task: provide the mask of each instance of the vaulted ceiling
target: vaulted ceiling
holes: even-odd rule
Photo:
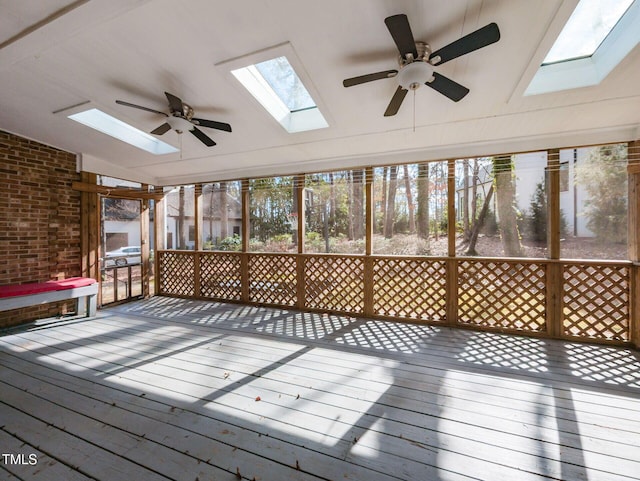
[[[80,154],[83,170],[158,185],[318,171],[346,167],[480,155],[634,139],[640,137],[640,48],[636,47],[599,85],[525,97],[526,88],[578,0],[347,0],[236,0],[227,2],[206,0],[111,0],[107,1],[33,0],[0,0],[0,129]],[[409,93],[397,116],[382,116],[397,85],[396,79],[386,79],[344,89],[342,79],[397,67],[397,50],[383,19],[397,13],[407,14],[415,37],[437,49],[489,23],[498,23],[502,37],[497,43],[442,65],[438,71],[470,89],[470,93],[457,104],[427,87]],[[330,126],[325,129],[289,134],[240,85],[229,72],[229,66],[274,46],[286,45],[295,52],[303,79]],[[116,104],[117,99],[163,111],[168,109],[164,91],[172,92],[194,107],[197,116],[232,124],[233,133],[204,129],[218,144],[208,148],[194,137],[169,131],[160,138],[181,150],[175,154],[152,155],[66,118],[69,108],[86,102],[148,133],[165,120],[157,114]]]

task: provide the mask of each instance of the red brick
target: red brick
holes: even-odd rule
[[[70,190],[71,182],[80,180],[76,168],[76,158],[74,154],[66,152],[0,131],[0,285],[17,283],[46,281],[62,274],[66,277],[79,276],[81,271],[80,234],[80,193]],[[68,302],[11,311],[0,312],[0,328],[40,318],[55,316],[69,312],[74,308]]]

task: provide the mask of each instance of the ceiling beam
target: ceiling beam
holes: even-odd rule
[[[146,199],[161,200],[164,196],[164,192],[147,192],[136,189],[121,187],[111,187],[75,181],[72,184],[72,189],[77,191],[95,193],[108,197],[126,198],[133,199]]]

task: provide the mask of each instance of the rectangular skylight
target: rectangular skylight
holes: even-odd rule
[[[120,140],[141,149],[156,155],[160,155],[178,152],[178,149],[122,121],[107,114],[96,108],[92,108],[75,114],[69,115],[68,118]]]
[[[542,64],[538,69],[524,93],[527,96],[597,85],[640,43],[640,0],[580,0],[569,20]]]
[[[544,60],[542,65],[592,56],[619,21],[634,0],[580,0],[574,11],[558,37],[556,41]]]
[[[317,129],[328,127],[328,124],[308,91],[285,56],[275,58],[230,71],[264,108],[276,119],[287,132],[291,133]]]

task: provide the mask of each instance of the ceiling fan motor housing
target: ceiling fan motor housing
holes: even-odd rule
[[[418,57],[414,59],[410,53],[406,58],[399,57],[400,69],[396,78],[400,86],[407,90],[415,90],[426,83],[431,81],[433,76],[434,68],[428,61],[431,51],[429,45],[423,42],[417,41],[415,43]]]

